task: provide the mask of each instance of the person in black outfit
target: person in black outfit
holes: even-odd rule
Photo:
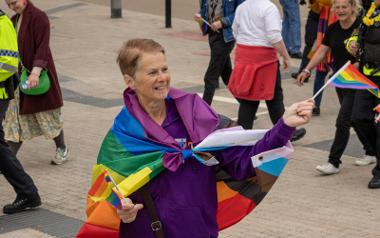
[[[37,207],[41,205],[40,197],[32,179],[24,170],[22,166],[13,153],[12,153],[4,139],[4,133],[2,125],[2,122],[9,104],[9,100],[13,98],[15,75],[0,81],[0,88],[5,90],[6,94],[2,94],[0,101],[0,171],[16,192],[17,196],[14,202],[3,207],[3,213],[10,214],[23,211],[24,210]],[[8,18],[0,8],[0,38],[5,37],[4,34],[14,34],[15,45],[17,45],[16,34],[9,18]],[[17,52],[6,49],[0,49],[0,62],[6,64],[7,62],[7,57],[10,55],[17,58]],[[15,73],[17,69],[16,66],[14,71],[8,71]]]
[[[332,68],[335,73],[349,60],[353,63],[357,60],[345,49],[345,40],[349,38],[353,32],[360,24],[360,18],[357,18],[361,8],[360,2],[356,0],[333,0],[333,8],[339,20],[331,25],[330,25],[323,39],[321,47],[317,51],[311,60],[298,77],[299,86],[303,84],[304,79],[310,75],[310,70],[323,60],[329,49],[333,57]],[[356,126],[351,123],[352,110],[357,90],[341,88],[336,88],[337,93],[340,105],[341,105],[336,122],[336,130],[334,140],[330,150],[329,159],[327,163],[316,167],[317,171],[325,175],[338,173],[340,171],[339,166],[342,163],[340,159],[347,145],[350,135],[350,126],[354,128],[359,139],[363,145],[367,155],[356,161],[356,165],[363,165],[375,162],[375,149],[369,145],[364,135],[357,130]]]
[[[362,73],[369,79],[375,83],[380,89],[380,19],[376,19],[380,14],[380,0],[374,0],[369,9],[364,15],[359,31],[357,42],[353,41],[354,46],[349,43],[347,44],[348,48],[353,54],[358,56],[360,63],[359,67]],[[376,165],[371,172],[373,176],[367,186],[372,189],[380,188],[380,122],[374,122],[375,114],[373,108],[380,104],[380,95],[375,96],[366,90],[362,90],[357,92],[353,108],[353,123],[364,136],[366,140],[370,143],[372,147],[376,148]]]

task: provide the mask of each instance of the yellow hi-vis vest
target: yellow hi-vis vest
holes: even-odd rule
[[[17,72],[18,68],[18,55],[17,36],[13,25],[10,19],[0,9],[0,99],[7,99],[8,95],[5,88],[4,82],[15,73]]]

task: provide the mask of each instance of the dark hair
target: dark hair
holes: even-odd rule
[[[118,53],[117,62],[123,75],[126,74],[133,76],[135,74],[138,62],[141,57],[142,53],[151,53],[160,52],[165,54],[165,51],[162,45],[151,39],[131,39],[124,43],[123,44]]]

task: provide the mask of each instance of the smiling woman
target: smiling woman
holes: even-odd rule
[[[187,93],[175,88],[170,88],[170,75],[163,47],[158,43],[149,39],[132,39],[122,45],[117,60],[127,88],[124,92],[124,105],[113,126],[103,142],[100,155],[106,155],[108,162],[98,157],[98,166],[117,162],[115,169],[126,176],[124,169],[134,164],[147,171],[147,156],[158,160],[157,168],[161,171],[156,177],[152,177],[145,187],[125,196],[122,206],[118,206],[116,219],[121,220],[120,229],[115,232],[114,236],[101,234],[110,230],[99,230],[96,235],[100,237],[142,237],[146,238],[163,237],[163,233],[168,237],[194,238],[218,236],[217,205],[216,167],[206,166],[195,159],[200,157],[205,160],[214,157],[229,175],[239,180],[250,178],[256,174],[250,157],[256,154],[285,145],[292,135],[295,126],[307,123],[310,119],[313,101],[305,101],[292,105],[274,127],[258,142],[253,146],[237,146],[210,152],[192,152],[192,145],[197,145],[220,125],[219,117],[210,106],[196,94]],[[89,204],[92,208],[101,209],[101,202],[91,203],[93,196],[89,194]],[[85,228],[79,237],[95,237]],[[232,224],[241,219],[235,216]],[[121,152],[108,154],[108,150]],[[126,148],[135,148],[133,152]],[[111,140],[118,143],[109,144]],[[103,223],[107,219],[102,216]],[[111,228],[115,228],[114,222]],[[154,148],[150,147],[154,143]]]
[[[156,42],[142,39],[142,40],[127,41],[121,50],[117,60],[121,68],[126,85],[131,89],[135,91],[140,104],[151,117],[160,125],[161,125],[166,116],[165,98],[168,96],[170,83],[170,76],[166,60],[164,49],[158,44]]]

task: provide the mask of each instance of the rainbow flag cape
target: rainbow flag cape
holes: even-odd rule
[[[362,74],[349,62],[347,62],[344,66],[335,73],[330,79],[331,80],[331,84],[335,86],[336,87],[342,88],[361,89],[378,89],[377,85]]]
[[[93,169],[92,185],[88,193],[87,202],[87,219],[76,237],[83,238],[96,238],[100,237],[115,238],[119,237],[120,220],[116,213],[116,207],[120,206],[120,195],[114,191],[112,184],[107,181],[107,173],[110,174],[120,189],[123,197],[129,196],[167,169],[164,159],[165,153],[178,152],[178,149],[167,144],[159,143],[155,140],[148,138],[143,126],[128,109],[124,107],[116,118],[114,124],[105,137],[99,152],[97,162]],[[240,221],[258,205],[266,195],[288,162],[288,155],[293,151],[290,142],[287,146],[264,152],[251,158],[256,172],[255,177],[242,181],[236,181],[220,168],[217,168],[217,194],[218,200],[217,219],[219,230],[224,229]],[[244,130],[235,128],[216,131],[212,133],[200,142],[192,149],[191,153],[198,151],[212,151],[239,145],[253,145],[265,135],[266,130]],[[215,161],[203,161],[205,166],[217,166]],[[199,105],[193,109],[199,112]],[[221,142],[220,137],[228,139]]]

